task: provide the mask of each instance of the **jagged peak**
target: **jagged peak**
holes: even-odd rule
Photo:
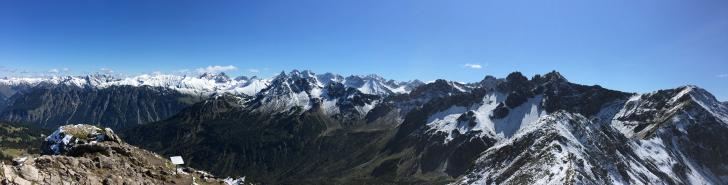
[[[531,82],[535,84],[536,85],[558,85],[556,86],[567,83],[569,81],[558,72],[554,70],[550,72],[543,75],[538,74],[534,75],[531,79]]]
[[[431,84],[446,85],[446,84],[448,85],[450,84],[449,81],[442,79],[436,79],[435,81],[431,82]]]
[[[271,81],[270,86],[262,90],[266,94],[286,95],[290,95],[290,93],[296,93],[305,92],[309,93],[315,89],[319,89],[324,86],[318,82],[317,78],[313,72],[306,70],[302,72],[294,69],[287,74],[283,71]]]
[[[98,74],[90,74],[85,76],[86,79],[118,79],[115,76],[107,74],[100,74],[96,73]],[[72,78],[72,76],[66,76],[66,78]]]
[[[315,73],[309,70],[303,70],[301,73],[302,77],[310,78],[314,78],[316,77]]]
[[[240,76],[233,78],[237,81],[247,81],[251,79],[251,77],[245,76]],[[255,77],[254,75],[253,77]]]
[[[507,74],[506,80],[510,82],[515,81],[528,81],[528,78],[521,73],[522,72],[516,71],[514,72],[513,72],[508,75]]]
[[[496,87],[500,80],[495,77],[491,75],[487,75],[479,82],[477,83],[482,87],[483,87],[487,89],[492,89]]]
[[[289,74],[293,75],[291,76],[296,75],[300,75],[300,71],[297,69],[293,69]]]
[[[283,77],[287,77],[287,75],[285,71],[281,71],[279,74],[279,75],[276,76],[276,78]]]
[[[543,75],[544,78],[548,81],[560,81],[567,82],[568,80],[562,75],[558,72],[554,70],[550,72]]]
[[[294,69],[287,73],[287,75],[285,71],[283,71],[276,77],[283,77],[300,78],[314,78],[316,77],[315,73],[310,70],[302,70]]]
[[[207,72],[202,74],[197,78],[203,79],[214,80],[218,83],[223,83],[230,82],[231,80],[229,76],[223,72],[217,73],[218,74],[213,73],[209,73]]]
[[[463,92],[463,91],[457,82],[453,82],[442,79],[438,79],[423,85],[418,86],[412,90],[412,95],[417,96],[426,93],[436,92],[443,93],[448,93]]]
[[[491,75],[486,75],[482,81],[481,79],[481,83],[483,81],[485,81],[497,80],[497,78]]]
[[[376,74],[368,74],[370,75],[366,75],[362,78],[367,79],[371,79],[380,81],[385,82],[386,80],[386,79]]]
[[[406,83],[412,84],[417,84],[422,85],[426,84],[418,79],[413,79],[415,80],[411,80]]]
[[[306,78],[304,79],[316,79],[317,77],[315,73],[309,70],[303,70],[303,71],[296,69],[294,69],[287,73],[285,71],[281,71],[281,73],[273,78],[278,79],[280,78],[283,79],[289,78],[298,79]]]

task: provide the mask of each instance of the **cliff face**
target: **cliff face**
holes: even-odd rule
[[[205,172],[187,168],[176,170],[174,165],[168,160],[154,153],[126,144],[109,129],[101,129],[97,127],[88,125],[68,125],[61,128],[48,137],[43,145],[43,155],[36,157],[25,157],[14,160],[13,164],[0,164],[0,184],[16,184],[20,185],[31,184],[160,184],[243,184],[242,179],[219,179]]]

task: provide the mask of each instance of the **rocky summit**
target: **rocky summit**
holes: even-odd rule
[[[0,163],[0,184],[7,185],[58,184],[85,184],[126,185],[177,184],[244,184],[244,179],[218,179],[206,172],[185,167],[177,168],[167,159],[156,154],[127,144],[120,139],[111,129],[104,129],[90,125],[64,125],[47,137],[42,146],[43,155],[16,158],[11,164]]]

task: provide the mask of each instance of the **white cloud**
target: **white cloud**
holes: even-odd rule
[[[100,68],[99,71],[101,71],[102,73],[111,74],[109,73],[114,73],[114,71],[110,68],[102,67],[104,68]]]
[[[716,75],[716,77],[721,78],[728,78],[728,74],[725,73],[723,74]]]
[[[469,64],[465,64],[464,67],[474,69],[480,69],[483,67],[479,64],[473,64],[467,63]]]
[[[233,71],[238,69],[237,67],[230,65],[226,66],[209,66],[205,68],[199,68],[195,70],[199,73],[217,73],[227,71]]]
[[[65,73],[71,70],[68,68],[63,68],[57,69],[59,68],[54,68],[49,70],[46,72],[51,73],[55,73],[53,74],[61,73]]]
[[[260,70],[252,68],[247,70],[247,71],[251,73],[259,73],[260,71]]]

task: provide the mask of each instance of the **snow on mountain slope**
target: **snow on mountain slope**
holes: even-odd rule
[[[663,90],[618,100],[604,105],[599,113],[589,118],[577,113],[562,111],[540,114],[538,119],[527,126],[523,126],[511,137],[495,137],[498,141],[496,145],[483,152],[470,172],[459,179],[455,184],[725,184],[728,179],[728,150],[726,133],[728,129],[724,116],[727,109],[708,92],[694,86],[685,86],[674,89]],[[510,121],[513,125],[519,121]],[[460,109],[456,112],[465,112]]]
[[[255,77],[247,77],[243,76],[232,79],[223,73],[216,74],[208,73],[204,73],[197,77],[191,76],[187,76],[160,74],[145,74],[136,76],[120,78],[107,75],[65,76],[39,77],[24,77],[0,78],[0,85],[11,86],[36,86],[41,84],[52,85],[66,85],[84,88],[88,87],[95,88],[106,88],[112,86],[128,85],[133,86],[149,86],[170,88],[187,94],[200,95],[209,95],[217,93],[226,93],[241,94],[253,96],[268,86],[273,78],[269,79],[262,79]],[[408,93],[416,87],[424,83],[416,80],[408,82],[398,82],[391,80],[386,80],[378,75],[356,76],[350,76],[345,78],[339,75],[330,73],[311,76],[317,79],[318,85],[322,87],[334,82],[342,83],[347,87],[355,88],[366,94],[381,95],[399,94]]]
[[[454,159],[471,165],[465,174],[447,173],[453,177],[458,177],[455,184],[725,184],[728,179],[728,135],[728,126],[725,120],[727,108],[706,91],[694,86],[688,86],[639,95],[605,89],[598,86],[587,86],[570,83],[555,71],[543,76],[538,75],[530,80],[513,73],[503,80],[486,77],[480,88],[469,93],[485,91],[484,95],[466,95],[457,97],[481,97],[478,99],[460,101],[453,99],[431,102],[424,111],[417,111],[401,126],[406,130],[398,133],[398,138],[417,140],[417,144],[409,145],[405,142],[393,142],[392,151],[399,151],[409,146],[422,151],[423,164],[431,167],[419,167],[424,172],[433,169],[448,172]],[[494,145],[483,147],[467,154],[448,153],[453,150],[468,151],[460,146],[462,141],[474,141],[478,140],[493,141]],[[468,163],[469,154],[473,154],[477,160]],[[417,118],[420,113],[426,115],[426,119]],[[417,130],[418,124],[424,125]]]
[[[469,131],[483,131],[482,133],[492,137],[503,138],[508,138],[525,128],[531,127],[531,124],[535,122],[539,117],[545,113],[541,106],[542,96],[537,96],[533,98],[529,98],[526,103],[512,109],[508,115],[502,118],[494,118],[493,112],[499,105],[504,103],[506,99],[506,95],[497,92],[486,94],[482,102],[469,107],[454,106],[444,111],[434,114],[427,119],[427,124],[431,129],[448,134],[445,142],[452,140],[452,136],[453,130],[458,130],[459,133],[465,133]],[[473,121],[468,123],[469,119]]]
[[[163,87],[173,89],[186,94],[199,95],[209,95],[217,93],[224,93],[243,94],[252,96],[268,85],[268,80],[253,78],[242,80],[232,80],[223,73],[219,74],[204,74],[198,77],[158,74],[151,75],[147,74],[137,76],[122,78],[117,78],[105,75],[70,76],[58,77],[58,76],[43,78],[10,78],[0,79],[0,85],[16,86],[19,85],[36,86],[41,85],[65,85],[83,88],[107,88],[113,86],[120,86],[124,85],[135,86],[142,86]]]
[[[481,155],[470,172],[453,184],[721,184],[725,183],[725,162],[710,164],[694,154],[686,144],[716,147],[715,144],[686,140],[685,136],[670,135],[667,129],[662,129],[660,136],[643,139],[632,139],[625,137],[607,125],[595,122],[578,114],[558,112],[540,117],[531,129],[526,129],[510,138],[499,142]]]
[[[306,110],[310,109],[313,105],[310,99],[320,97],[322,87],[312,72],[306,71],[300,72],[295,70],[287,74],[283,72],[272,80],[269,87],[263,90],[257,98],[257,110],[272,112],[277,111],[286,111],[294,107],[300,107]]]
[[[317,75],[309,70],[303,71],[294,70],[287,74],[283,72],[272,80],[268,87],[263,89],[257,97],[252,102],[252,107],[258,111],[267,112],[284,112],[299,108],[303,111],[307,111],[315,108],[322,110],[325,114],[333,116],[334,115],[362,117],[368,113],[378,102],[381,96],[367,94],[351,87],[347,87],[334,79],[338,79],[331,74]],[[324,79],[324,82],[318,81],[319,78]]]
[[[346,87],[351,87],[356,89],[366,94],[379,95],[404,94],[408,93],[418,86],[425,84],[418,80],[415,80],[407,82],[397,82],[393,80],[387,80],[380,76],[376,75],[372,75],[360,76],[354,75],[346,77],[329,73],[326,73],[321,75],[317,75],[323,85],[327,85],[333,82],[343,83]]]
[[[697,103],[706,110],[710,112],[711,114],[715,116],[723,122],[728,124],[728,107],[722,103],[717,100],[714,96],[704,89],[700,88],[696,86],[686,86],[682,92],[683,96],[689,94],[693,101]]]
[[[265,80],[259,79],[254,76],[247,80],[246,80],[242,83],[237,84],[237,87],[233,87],[231,91],[236,92],[232,94],[245,94],[251,96],[253,96],[270,85],[270,81],[269,80]]]
[[[640,95],[634,95],[624,103],[624,108],[614,115],[615,120],[612,120],[611,125],[619,130],[628,137],[636,136],[641,137],[645,137],[654,132],[655,129],[670,121],[674,116],[681,113],[686,109],[696,106],[706,111],[716,119],[724,123],[728,123],[728,108],[715,99],[712,95],[703,89],[693,86],[684,86],[675,89],[663,90]]]
[[[587,180],[594,178],[576,178],[574,174],[592,174],[592,164],[584,163],[588,158],[584,152],[585,148],[576,135],[571,133],[574,127],[584,127],[586,122],[585,118],[569,113],[561,112],[555,114],[544,116],[535,122],[538,127],[530,129],[516,135],[512,138],[504,140],[484,152],[476,162],[474,170],[457,181],[456,184],[567,184],[574,180],[585,180],[580,183],[593,184]],[[583,133],[587,135],[592,133]]]

